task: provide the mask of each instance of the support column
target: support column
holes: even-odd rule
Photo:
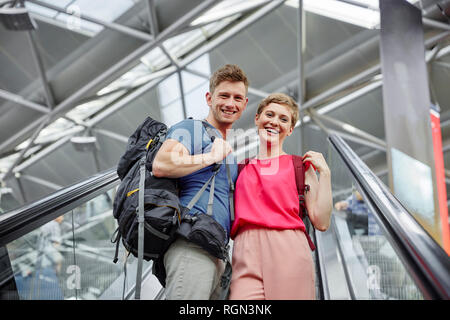
[[[450,254],[449,240],[443,238],[448,236],[448,231],[442,231],[448,228],[448,221],[441,221],[441,215],[439,209],[437,174],[442,174],[436,170],[430,116],[431,101],[429,91],[427,70],[425,60],[423,27],[421,10],[405,1],[380,0],[380,46],[381,64],[383,76],[383,94],[384,116],[389,174],[389,185],[395,195],[416,219],[439,244]]]
[[[302,155],[306,152],[305,147],[305,139],[304,112],[302,109],[304,104],[305,92],[304,66],[303,52],[304,48],[303,44],[304,40],[304,21],[303,0],[299,0],[298,15],[298,71],[298,77],[299,75],[298,84],[298,95],[299,115],[300,125],[299,132],[300,130],[299,149],[299,154]]]

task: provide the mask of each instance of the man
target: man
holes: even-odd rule
[[[239,119],[247,104],[248,81],[244,72],[237,65],[225,65],[214,73],[210,80],[209,92],[206,93],[206,102],[209,107],[209,113],[205,121],[216,133],[216,138],[213,143],[201,121],[189,119],[184,120],[171,127],[167,134],[166,139],[157,154],[153,162],[153,174],[157,177],[179,178],[181,204],[185,207],[211,176],[214,164],[224,162],[229,166],[231,177],[234,183],[237,177],[237,166],[233,155],[231,146],[226,142],[227,130],[231,128],[234,122]],[[220,278],[224,269],[224,263],[199,246],[180,237],[170,247],[164,257],[164,264],[166,272],[166,295],[167,299],[183,300],[187,299],[204,300],[217,298],[220,291]],[[212,216],[225,230],[227,239],[229,239],[230,225],[229,184],[225,165],[221,165],[215,180],[215,186]],[[202,195],[189,214],[206,214],[209,195],[209,187]]]
[[[359,191],[355,190],[346,200],[340,201],[335,204],[335,209],[339,211],[344,211],[348,213],[347,218],[349,222],[349,230],[353,236],[355,229],[360,229],[363,231],[362,235],[367,235],[371,236],[376,235],[382,235],[380,228],[373,214],[367,205]]]

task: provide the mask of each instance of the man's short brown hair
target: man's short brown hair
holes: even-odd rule
[[[291,124],[293,128],[294,128],[296,124],[299,117],[299,112],[298,105],[293,98],[286,94],[282,93],[272,93],[261,101],[258,107],[257,112],[258,115],[262,113],[263,109],[267,106],[272,103],[274,103],[287,106],[291,112]]]
[[[246,95],[248,91],[248,87],[249,83],[247,77],[242,69],[238,66],[234,64],[227,64],[215,71],[213,75],[211,76],[210,81],[209,90],[212,95],[215,89],[220,83],[224,81],[237,82],[243,82],[245,86],[246,90]]]

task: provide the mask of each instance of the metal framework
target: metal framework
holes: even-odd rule
[[[34,36],[30,32],[29,37],[34,57],[45,92],[47,107],[41,105],[0,89],[0,97],[14,102],[26,107],[44,114],[0,145],[0,154],[10,145],[20,140],[32,130],[34,130],[27,147],[21,150],[18,158],[2,178],[4,180],[21,171],[51,152],[56,150],[73,136],[85,130],[89,130],[124,143],[128,138],[94,126],[115,112],[121,109],[134,99],[155,87],[162,81],[177,72],[184,114],[186,118],[186,109],[181,72],[185,71],[204,78],[209,76],[188,68],[190,63],[234,36],[283,4],[286,0],[265,1],[260,4],[242,9],[242,13],[253,12],[236,24],[182,59],[177,57],[163,46],[164,41],[183,32],[202,27],[204,23],[193,27],[188,24],[221,1],[209,0],[205,1],[179,19],[163,31],[159,30],[154,0],[144,0],[148,16],[149,33],[111,22],[107,22],[85,15],[79,15],[80,19],[95,23],[104,27],[141,40],[143,45],[88,83],[63,101],[55,103],[39,54],[36,48]],[[76,124],[80,125],[26,161],[21,163],[24,154],[31,147],[41,131],[47,124],[59,117],[64,117],[65,113],[77,105],[86,93],[120,70],[128,70],[132,63],[156,47],[160,48],[170,61],[171,65],[152,74],[146,83],[118,102],[110,105],[92,119]],[[349,125],[323,115],[381,86],[381,81],[373,78],[381,73],[380,63],[362,72],[304,102],[305,90],[305,81],[303,63],[303,43],[304,37],[303,0],[299,0],[298,21],[299,42],[298,47],[298,101],[303,125],[312,120],[320,126],[323,130],[337,132],[345,138],[365,144],[381,150],[385,146],[385,142],[359,129],[354,130],[350,133],[356,136],[351,137],[348,133],[336,131],[326,127],[321,120],[332,123],[345,131]],[[423,23],[427,26],[447,30],[425,41],[426,49],[448,38],[450,34],[450,27],[443,23],[424,18]],[[434,48],[427,56],[427,62],[440,57],[447,49]],[[36,0],[27,0],[33,3],[60,12],[68,13],[63,9],[54,5]],[[253,88],[249,88],[249,93],[262,97],[268,96],[266,92]],[[336,101],[331,99],[344,93],[343,97]],[[227,18],[232,14],[223,16],[217,20]],[[351,89],[358,84],[360,88],[356,90]],[[255,134],[249,131],[247,137]]]

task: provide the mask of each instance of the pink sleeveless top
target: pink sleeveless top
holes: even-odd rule
[[[291,155],[282,155],[275,158],[261,160],[253,159],[247,164],[241,172],[236,182],[235,197],[235,220],[232,227],[230,235],[233,240],[237,232],[247,228],[256,227],[261,227],[277,229],[301,229],[305,232],[305,227],[299,216],[299,202],[297,190],[293,163]]]

